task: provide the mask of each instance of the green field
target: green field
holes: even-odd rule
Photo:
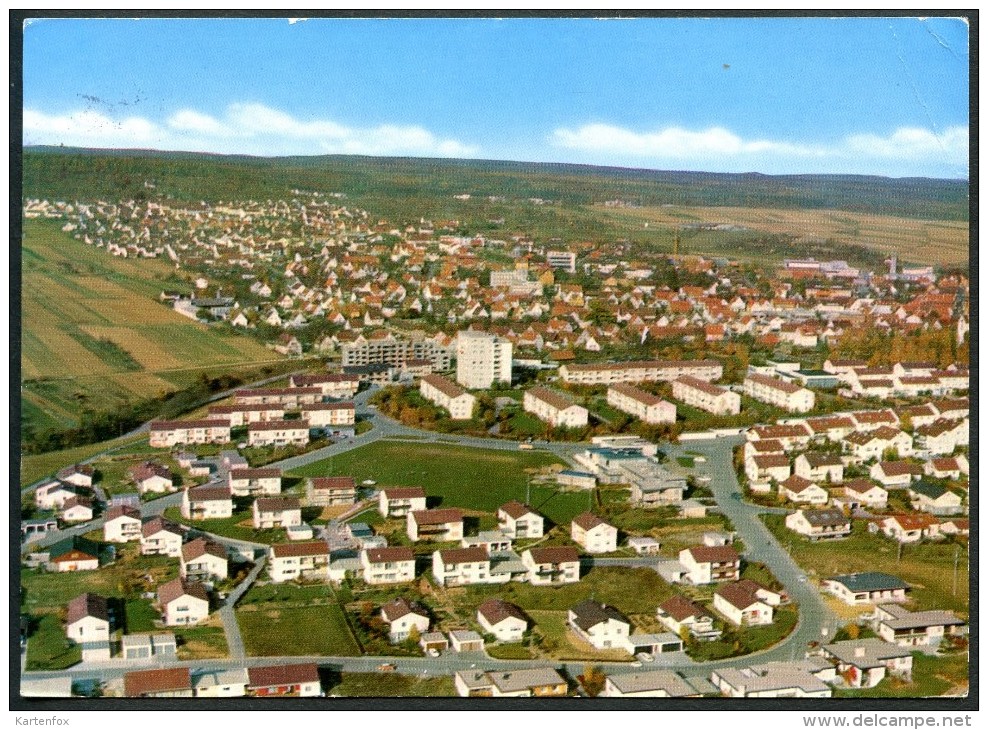
[[[67,639],[62,623],[57,615],[32,616],[32,631],[28,639],[26,665],[26,670],[57,670],[64,669],[81,661],[81,648]]]
[[[113,449],[129,450],[142,442],[146,444],[147,435],[137,435],[129,437],[76,447],[59,451],[33,455],[22,455],[21,459],[20,480],[20,485],[25,486],[54,473],[65,466],[83,461],[105,451]]]
[[[25,426],[37,430],[78,425],[83,411],[107,411],[178,390],[182,381],[196,378],[200,372],[234,370],[284,359],[247,337],[219,333],[178,314],[157,300],[162,289],[187,288],[166,261],[154,259],[123,259],[75,240],[53,221],[24,220],[22,262],[22,395],[26,405],[23,416]]]
[[[894,541],[880,534],[869,534],[863,521],[854,521],[852,536],[846,539],[830,542],[811,543],[786,529],[781,515],[766,515],[761,517],[782,545],[786,547],[798,564],[821,580],[836,575],[856,572],[877,571],[897,576],[913,587],[909,594],[916,610],[945,609],[955,611],[965,616],[969,614],[968,556],[963,547],[949,543],[922,543],[903,546],[901,561],[898,557],[898,547]],[[959,558],[956,596],[953,592],[953,570],[955,553]]]
[[[427,496],[441,499],[440,507],[458,507],[493,512],[502,504],[512,499],[525,500],[526,469],[538,469],[563,462],[550,454],[539,452],[517,452],[409,442],[382,442],[367,445],[294,470],[289,474],[297,476],[351,475],[359,482],[371,478],[381,486],[424,486]],[[531,505],[556,524],[563,524],[587,508],[587,495],[570,492],[561,492],[553,488],[533,485],[531,489]]]
[[[340,676],[334,677],[327,695],[333,697],[444,697],[457,696],[452,676],[430,677],[415,677],[394,673],[344,673]]]
[[[358,656],[361,652],[346,623],[342,609],[337,603],[314,606],[259,604],[240,607],[236,613],[247,654],[251,656]]]

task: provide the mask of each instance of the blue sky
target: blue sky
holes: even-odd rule
[[[147,148],[269,155],[343,153],[568,162],[664,169],[768,173],[852,173],[896,176],[968,177],[968,28],[962,20],[898,18],[640,19],[517,19],[314,19],[292,23],[281,19],[31,20],[24,30],[24,143]]]

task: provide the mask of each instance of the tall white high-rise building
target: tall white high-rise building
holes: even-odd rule
[[[512,344],[488,333],[473,331],[459,331],[457,341],[457,367],[456,380],[462,387],[480,389],[490,388],[495,382],[511,383]]]

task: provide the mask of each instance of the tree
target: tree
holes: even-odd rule
[[[606,676],[599,667],[587,665],[584,669],[584,673],[577,678],[587,696],[592,697],[596,697],[603,691],[606,680]]]

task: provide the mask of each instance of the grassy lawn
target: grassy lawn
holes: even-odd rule
[[[67,640],[60,618],[54,614],[39,616],[32,616],[33,630],[28,639],[26,666],[27,670],[57,670],[64,669],[81,661],[81,648]]]
[[[796,608],[792,606],[776,608],[773,625],[738,628],[722,620],[724,634],[719,640],[711,642],[697,642],[688,646],[688,654],[696,661],[711,661],[736,656],[741,656],[765,649],[777,643],[787,636],[795,627],[798,618]]]
[[[894,541],[882,535],[868,533],[864,521],[854,521],[852,535],[846,539],[831,543],[810,543],[785,528],[782,515],[766,515],[762,519],[783,545],[787,547],[798,564],[821,580],[834,575],[867,571],[880,571],[899,577],[913,587],[909,594],[916,610],[948,609],[966,615],[970,612],[967,551],[961,549],[959,555],[957,595],[952,594],[953,570],[956,545],[949,543],[924,543],[903,546],[901,561],[897,559],[898,547]]]
[[[546,432],[547,424],[542,421],[532,414],[524,411],[518,411],[506,421],[509,426],[512,434],[519,436],[543,436]]]
[[[98,570],[66,573],[46,573],[39,570],[22,569],[20,576],[25,609],[31,611],[42,611],[62,608],[72,599],[84,592],[93,592],[110,598],[133,597],[142,592],[153,590],[159,585],[177,576],[179,567],[176,560],[163,556],[138,556],[136,546],[132,545],[119,546],[118,559],[116,563],[102,567]]]
[[[689,456],[683,456],[675,458],[676,462],[681,466],[687,468],[693,468],[695,465],[695,461],[693,457]]]
[[[156,630],[154,622],[160,619],[160,613],[153,608],[151,599],[134,599],[126,601],[125,610],[125,617],[126,633],[133,633],[150,632]]]
[[[313,656],[317,655],[358,656],[361,652],[346,624],[342,608],[337,604],[331,603],[324,605],[286,607],[270,605],[250,605],[237,609],[237,616],[247,654],[251,656]]]
[[[231,517],[227,518],[200,520],[188,520],[182,517],[179,507],[170,507],[165,510],[165,516],[174,522],[195,527],[201,530],[234,539],[267,544],[279,543],[287,541],[286,531],[278,529],[255,530],[252,525],[252,512],[248,509],[235,511]]]
[[[130,437],[122,438],[63,450],[33,455],[26,455],[21,457],[20,479],[20,486],[24,487],[56,472],[65,466],[88,459],[106,450],[125,446],[129,450],[134,446],[147,440],[147,435],[137,435]]]
[[[224,631],[222,627],[218,616],[212,616],[209,621],[218,625],[203,625],[187,628],[172,628],[176,636],[178,644],[177,653],[177,658],[181,660],[187,660],[221,658],[227,657],[229,653]]]
[[[535,631],[542,635],[541,650],[557,658],[571,660],[632,661],[631,655],[623,649],[596,649],[569,629],[567,622],[567,613],[563,611],[539,611],[528,612],[536,624]]]
[[[584,574],[579,583],[575,583],[553,587],[516,583],[492,586],[473,586],[453,588],[448,591],[459,609],[459,613],[473,615],[477,606],[486,599],[495,596],[516,604],[526,610],[536,609],[565,611],[575,604],[592,596],[595,600],[612,605],[627,614],[652,614],[661,602],[672,596],[675,592],[655,571],[647,568],[597,567]]]
[[[452,676],[423,678],[394,673],[343,673],[327,692],[328,696],[349,697],[412,697],[457,696]]]
[[[486,651],[491,657],[508,660],[525,660],[535,658],[535,654],[530,650],[528,641],[521,642],[493,645],[486,646]]]
[[[238,603],[238,606],[245,606],[255,604],[273,604],[282,603],[289,604],[294,603],[303,604],[326,603],[335,602],[332,592],[326,584],[297,585],[289,583],[270,583],[268,584],[252,586]]]
[[[441,507],[460,507],[490,512],[511,499],[525,500],[526,469],[541,469],[562,462],[553,455],[539,452],[515,452],[454,446],[397,442],[373,443],[290,472],[295,476],[351,475],[359,482],[373,478],[379,485],[424,486],[428,496],[441,498]],[[556,523],[566,522],[586,508],[586,496],[561,492],[549,487],[531,486],[531,505]]]
[[[951,689],[969,686],[969,673],[968,658],[962,654],[931,656],[916,651],[913,656],[912,682],[906,682],[896,677],[887,677],[874,687],[865,689],[839,689],[835,691],[835,697],[893,698],[908,697],[931,697],[940,696]]]

